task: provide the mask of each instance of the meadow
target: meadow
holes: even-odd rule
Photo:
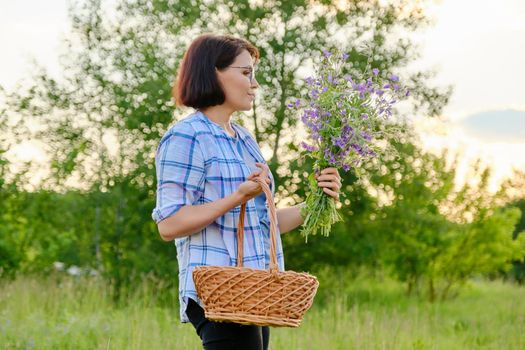
[[[417,296],[407,297],[402,284],[386,278],[380,280],[366,277],[352,278],[326,272],[318,276],[321,284],[313,306],[308,312],[299,328],[272,328],[270,349],[499,349],[525,349],[525,287],[499,280],[491,281],[484,279],[470,281],[455,299],[431,303]],[[12,281],[2,280],[0,287],[0,349],[200,349],[200,342],[192,326],[180,323],[175,290],[165,291],[162,284],[146,281],[133,289],[133,293],[118,306],[113,303],[108,285],[98,277],[76,277],[64,275],[55,275],[47,277],[23,276]]]

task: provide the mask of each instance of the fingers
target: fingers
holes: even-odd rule
[[[321,171],[321,175],[328,174],[332,174],[336,176],[337,178],[341,179],[341,178],[337,169],[338,168],[331,167],[330,168],[326,168]]]
[[[269,175],[271,172],[268,165],[263,163],[256,162],[255,165],[260,168],[261,168],[261,170],[258,174],[262,176],[263,172],[266,176],[266,179],[269,180]],[[267,182],[269,183],[268,180]]]
[[[260,175],[261,173],[261,171],[256,171],[252,173],[248,176],[248,178],[246,179],[250,180]]]
[[[257,177],[255,176],[253,177],[248,177],[247,180],[255,181]],[[269,186],[271,184],[271,180],[268,178],[266,178],[265,181]]]
[[[269,185],[271,184],[271,180],[268,178],[266,178],[264,179],[267,184]],[[257,177],[254,176],[253,178],[248,177],[247,179],[250,180],[256,181],[255,180]]]
[[[322,175],[320,176],[315,176],[319,186],[322,186],[322,184],[326,185],[331,188],[340,189],[342,186],[341,180],[334,175]],[[323,182],[319,182],[323,180],[325,181]]]
[[[256,162],[255,165],[256,166],[262,170],[256,170],[256,172],[260,173],[264,172],[269,173],[271,172],[268,165],[263,163]]]
[[[330,188],[338,192],[341,187],[341,185],[335,182],[318,182],[318,186],[321,187],[325,187]]]
[[[267,164],[256,162],[255,165],[262,170],[257,170],[250,174],[247,179],[249,180],[253,180],[257,177],[259,177],[264,178],[266,183],[269,185],[271,184],[271,180],[269,176],[270,172],[271,173],[269,168]]]
[[[325,187],[324,186],[323,191],[335,199],[339,201],[339,195],[338,193],[331,190]]]
[[[318,180],[327,180],[336,181],[340,181],[340,178],[335,175],[334,175],[328,174],[330,175],[315,175],[315,178]]]
[[[322,188],[324,192],[335,199],[335,200],[339,201],[339,191],[342,186],[342,181],[337,169],[332,167],[333,168],[327,168],[323,169],[319,175],[315,174],[314,176],[318,183],[318,186]]]
[[[270,172],[269,166],[267,164],[256,162],[255,165],[261,168],[267,170],[265,171]]]

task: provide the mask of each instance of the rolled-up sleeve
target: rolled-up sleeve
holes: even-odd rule
[[[155,160],[157,181],[156,200],[156,205],[152,213],[153,220],[157,223],[173,215],[185,205],[192,205],[203,195],[204,191],[205,170],[203,157],[199,142],[196,138],[195,132],[191,126],[185,123],[180,123],[172,128],[161,140],[157,149]]]

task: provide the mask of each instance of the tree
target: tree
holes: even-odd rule
[[[478,182],[466,182],[458,191],[454,187],[454,181],[457,159],[448,166],[446,152],[440,157],[423,153],[411,144],[399,145],[404,156],[398,164],[381,164],[384,169],[394,170],[392,173],[377,171],[372,179],[373,188],[391,200],[391,204],[386,205],[378,212],[377,229],[382,229],[385,236],[384,260],[398,278],[407,283],[407,294],[424,289],[430,301],[440,298],[444,299],[455,294],[457,289],[473,276],[487,274],[510,269],[512,260],[522,257],[525,252],[525,237],[514,238],[513,233],[521,212],[515,207],[503,208],[498,205],[500,197],[489,192],[490,168],[481,169],[479,160],[475,165],[469,178]]]
[[[513,173],[504,183],[499,192],[500,205],[506,207],[516,207],[520,209],[521,213],[521,217],[513,233],[513,237],[516,238],[525,232],[525,171],[522,171],[514,169]],[[513,262],[512,270],[506,275],[522,284],[525,282],[525,256],[521,256]]]
[[[159,248],[161,244],[149,215],[153,206],[155,179],[153,156],[160,137],[174,120],[186,114],[186,109],[172,112],[171,87],[175,74],[174,70],[191,38],[202,32],[228,33],[248,38],[260,48],[262,57],[256,76],[262,87],[261,94],[253,111],[238,121],[252,129],[263,150],[270,150],[270,165],[281,191],[293,181],[287,162],[297,156],[296,138],[301,136],[286,131],[297,127],[297,116],[285,109],[286,101],[303,92],[302,73],[323,50],[342,46],[349,54],[355,70],[362,70],[369,52],[360,47],[372,47],[372,65],[384,72],[399,70],[417,56],[411,40],[396,37],[394,33],[400,28],[415,30],[429,23],[419,2],[350,1],[336,4],[330,1],[268,1],[256,3],[248,1],[200,1],[196,0],[120,1],[114,9],[98,0],[74,2],[69,12],[73,27],[62,57],[64,76],[59,80],[51,79],[45,71],[36,72],[31,87],[7,95],[6,103],[9,109],[16,112],[20,129],[27,123],[34,123],[44,127],[33,136],[42,141],[51,157],[50,168],[51,174],[42,185],[43,189],[64,192],[70,189],[72,179],[77,181],[94,209],[76,220],[92,222],[93,257],[116,286],[117,298],[121,287],[131,282],[129,270],[137,266],[139,260],[151,257],[147,250],[164,251],[163,257],[153,269],[157,272],[173,260],[168,250]],[[426,86],[432,72],[419,72],[406,78],[413,97],[413,108],[432,115],[436,115],[447,101],[451,91]]]

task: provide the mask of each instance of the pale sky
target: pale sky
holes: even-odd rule
[[[415,34],[413,39],[422,45],[422,58],[409,67],[408,71],[427,68],[438,68],[435,85],[454,85],[454,93],[442,116],[443,122],[432,121],[417,124],[426,148],[436,150],[445,147],[464,153],[461,173],[465,174],[469,162],[477,156],[482,156],[486,162],[496,168],[494,184],[504,176],[508,175],[513,165],[525,169],[525,118],[525,22],[525,0],[445,0],[435,1],[430,9],[436,16],[436,25]],[[28,63],[31,56],[48,70],[53,77],[60,77],[60,68],[58,62],[59,44],[62,36],[68,31],[67,0],[40,1],[32,0],[5,1],[0,1],[0,46],[2,53],[0,60],[0,85],[8,89],[13,88],[18,80],[29,77]],[[17,157],[29,159],[38,154],[38,148],[24,147],[17,150]]]
[[[509,175],[513,166],[525,170],[525,89],[523,85],[525,78],[525,0],[445,0],[436,2],[431,9],[436,17],[436,25],[416,34],[413,39],[422,45],[422,58],[409,69],[438,68],[438,73],[435,82],[440,85],[454,85],[454,92],[441,117],[448,122],[442,123],[436,121],[424,122],[420,124],[421,139],[428,149],[438,150],[444,147],[463,153],[462,162],[458,170],[459,183],[468,177],[467,172],[469,163],[479,156],[494,169],[493,190],[502,178]]]

